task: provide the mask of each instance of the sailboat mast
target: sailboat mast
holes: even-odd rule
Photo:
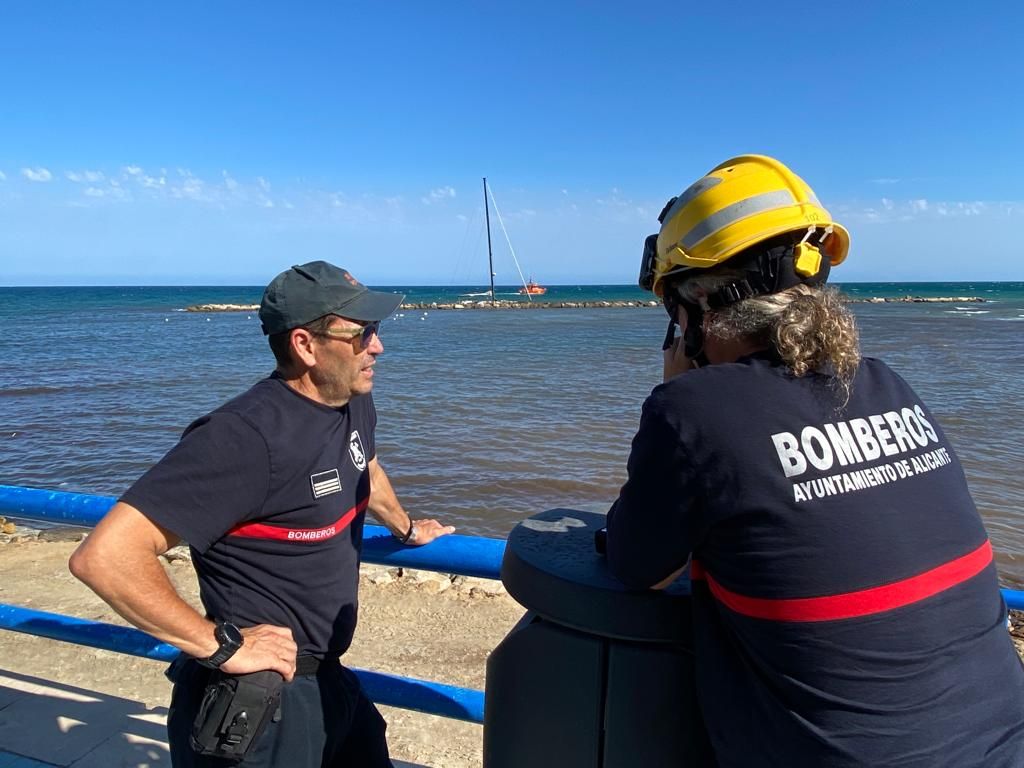
[[[492,247],[489,214],[489,209],[486,177],[483,177],[483,187],[485,203],[485,213],[487,234],[488,246],[490,293],[492,305],[495,306],[495,300],[494,277]]]

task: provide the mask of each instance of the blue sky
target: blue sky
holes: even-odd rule
[[[725,158],[750,151],[776,155],[804,177],[852,235],[851,257],[833,274],[836,280],[1022,280],[1024,212],[1024,64],[1018,32],[1024,25],[1024,6],[1008,3],[889,2],[847,3],[443,3],[48,3],[26,0],[4,4],[0,50],[0,285],[261,284],[290,264],[325,257],[374,285],[484,283],[487,275],[480,176],[488,176],[523,271],[546,283],[633,283],[642,244],[664,202]],[[497,281],[515,283],[516,270],[495,224]]]

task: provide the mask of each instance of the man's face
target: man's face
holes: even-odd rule
[[[364,342],[366,324],[336,316],[325,332],[314,335],[314,352],[317,364],[310,369],[309,374],[325,403],[335,406],[343,405],[356,395],[369,393],[373,386],[373,368],[377,356],[385,350],[375,331]]]

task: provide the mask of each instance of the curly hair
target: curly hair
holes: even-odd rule
[[[853,315],[836,289],[829,287],[813,287],[801,284],[777,293],[750,298],[717,310],[707,312],[705,333],[726,340],[745,339],[760,346],[774,349],[791,372],[798,377],[813,371],[828,373],[844,404],[848,401],[852,382],[861,358],[858,329]],[[700,303],[703,298],[735,280],[742,273],[729,270],[690,278],[678,286],[679,295],[685,300]]]

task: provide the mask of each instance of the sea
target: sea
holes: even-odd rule
[[[553,507],[605,512],[625,478],[625,464],[643,400],[660,380],[665,311],[645,307],[511,310],[401,310],[381,326],[385,350],[376,368],[374,393],[379,413],[377,451],[407,509],[416,517],[435,517],[467,534],[503,537],[522,519]],[[212,303],[257,304],[262,287],[0,287],[0,449],[0,484],[117,495],[173,446],[186,425],[271,372],[274,365],[255,312],[186,313],[187,306]],[[851,298],[916,297],[977,297],[985,301],[854,303],[865,354],[885,360],[911,383],[943,424],[962,462],[971,490],[996,548],[1001,577],[1006,587],[1024,587],[1024,283],[864,283],[839,285]],[[534,301],[646,301],[652,297],[631,285],[554,286]],[[380,286],[418,303],[482,300],[487,289],[477,286]],[[509,286],[497,288],[497,298],[528,301]]]

